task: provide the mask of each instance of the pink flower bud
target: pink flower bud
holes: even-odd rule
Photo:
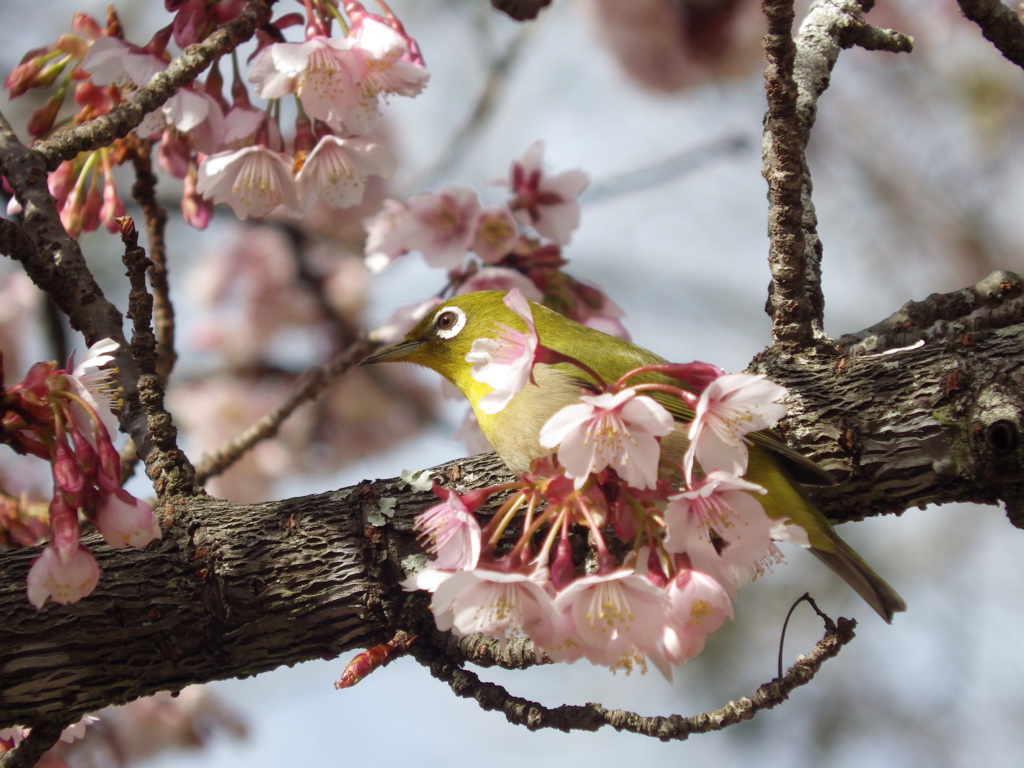
[[[101,490],[107,493],[113,493],[120,488],[121,480],[121,471],[120,456],[111,443],[110,438],[97,439],[97,451],[99,462],[98,484]]]
[[[65,92],[62,90],[52,96],[40,107],[33,112],[29,119],[27,127],[28,133],[34,137],[42,136],[50,130],[64,101]]]
[[[44,64],[49,50],[48,48],[37,48],[26,53],[20,64],[13,69],[5,81],[5,88],[9,91],[10,99],[21,95],[36,85],[36,79]]]
[[[74,455],[63,440],[59,438],[54,441],[52,466],[54,481],[60,490],[72,496],[76,496],[81,493],[85,486],[84,477],[75,459]]]
[[[97,21],[90,16],[81,12],[74,13],[72,24],[72,29],[76,32],[86,37],[91,40],[95,40],[103,35],[103,31]]]

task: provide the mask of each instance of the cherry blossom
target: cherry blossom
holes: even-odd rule
[[[707,574],[691,569],[682,569],[668,585],[667,594],[669,604],[667,618],[662,637],[663,656],[653,658],[667,662],[664,667],[658,667],[671,683],[673,665],[678,666],[702,652],[708,635],[718,630],[727,618],[731,619],[734,615],[731,601],[724,587],[716,580]]]
[[[420,251],[429,265],[448,269],[459,268],[463,263],[475,232],[480,205],[476,192],[470,189],[461,187],[447,187],[436,193],[426,193],[413,196],[408,202],[407,210],[401,221],[401,233],[407,249]]]
[[[767,380],[764,376],[739,373],[723,375],[713,380],[702,392],[688,434],[690,445],[684,457],[684,467],[687,479],[692,477],[694,458],[706,474],[719,469],[738,476],[746,472],[748,457],[746,434],[771,427],[786,414],[786,406],[779,402],[786,394],[786,389]]]
[[[296,185],[292,172],[292,159],[290,155],[272,150],[265,146],[250,146],[239,150],[222,152],[205,158],[200,165],[196,189],[202,195],[215,203],[228,204],[239,218],[265,216],[282,205],[288,213],[297,213],[301,208]]]
[[[312,117],[322,120],[335,129],[341,128],[350,109],[358,104],[363,95],[360,84],[365,74],[365,63],[353,50],[352,41],[347,38],[332,38],[321,35],[315,35],[301,43],[274,43],[261,50],[248,75],[248,80],[256,85],[258,95],[265,99],[279,98],[294,93],[298,95],[306,112]]]
[[[132,84],[138,86],[146,85],[154,76],[165,70],[168,62],[116,37],[105,36],[93,41],[81,65],[83,71],[90,74],[94,85],[104,86]]]
[[[97,448],[97,438],[93,414],[99,419],[106,432],[105,438],[109,439],[118,433],[118,422],[112,410],[120,404],[119,392],[113,378],[118,369],[102,368],[115,359],[112,353],[119,349],[119,344],[108,337],[95,342],[67,378],[72,390],[82,403],[72,402],[70,413],[76,427],[86,438],[93,448]]]
[[[471,250],[478,255],[485,264],[494,264],[511,252],[519,237],[518,229],[512,212],[506,206],[491,206],[482,209],[476,224],[476,228],[471,245]]]
[[[344,208],[355,206],[362,202],[368,175],[374,175],[386,178],[393,176],[396,168],[396,159],[384,144],[374,139],[353,137],[344,139],[331,135],[322,136],[295,177],[300,198],[307,209],[318,197],[333,207]]]
[[[372,273],[380,272],[392,262],[408,252],[401,223],[407,208],[402,202],[386,198],[379,213],[363,222],[367,235],[365,246],[365,265]]]
[[[457,493],[436,487],[434,493],[443,499],[442,503],[434,506],[417,515],[414,525],[425,545],[425,549],[437,558],[412,577],[402,582],[403,589],[434,591],[457,570],[473,570],[479,561],[481,549],[481,530],[469,507]]]
[[[472,364],[470,374],[474,379],[491,387],[492,391],[481,397],[476,406],[485,413],[492,414],[500,412],[531,378],[538,347],[538,338],[532,312],[526,299],[518,289],[511,289],[503,299],[503,303],[524,321],[527,329],[525,333],[503,324],[497,324],[496,337],[475,339],[464,360]]]
[[[150,506],[122,489],[117,489],[108,495],[104,503],[97,512],[95,522],[97,528],[108,545],[116,549],[127,547],[142,548],[154,540],[161,538],[161,533],[159,525]]]
[[[581,488],[591,474],[596,474],[611,465],[631,488],[650,489],[657,485],[660,456],[659,438],[671,432],[676,425],[670,413],[650,397],[640,395],[631,387],[612,394],[582,395],[579,403],[564,407],[548,420],[540,432],[540,444],[547,448],[558,448],[557,456],[567,475],[575,479],[575,488]]]
[[[510,184],[513,197],[509,205],[521,223],[533,226],[541,236],[549,238],[562,246],[569,243],[573,232],[579,225],[581,213],[576,199],[589,184],[589,175],[578,170],[564,172],[556,175],[545,174],[543,170],[543,142],[538,141],[527,150],[521,159],[513,162],[510,171]]]
[[[733,591],[744,580],[750,568],[763,558],[771,545],[774,524],[752,493],[765,494],[765,488],[720,471],[714,471],[690,490],[673,496],[664,514],[666,534],[664,545],[667,551],[688,554],[694,568],[712,574]],[[712,535],[722,543],[716,545]]]
[[[658,646],[669,604],[666,593],[632,568],[624,568],[613,572],[582,577],[569,584],[554,600],[555,608],[569,620],[570,633],[560,647],[545,646],[545,650],[554,660],[571,661],[583,656],[595,664],[629,671],[648,656],[658,654]]]
[[[542,585],[543,572],[531,574],[479,568],[469,571],[459,571],[440,585],[434,594],[431,606],[438,628],[443,631],[451,630],[460,637],[478,633],[504,642],[511,637],[525,635],[542,637],[553,643],[560,637],[561,620],[552,600]]]
[[[354,50],[362,57],[365,67],[365,86],[373,93],[397,94],[412,97],[421,94],[429,78],[429,72],[419,63],[413,61],[408,40],[380,18],[368,14],[358,19],[352,26],[349,36],[353,43]]]
[[[55,545],[46,546],[41,555],[34,561],[28,573],[27,588],[28,600],[37,608],[41,608],[48,598],[59,604],[67,604],[75,602],[90,594],[94,590],[99,578],[99,568],[91,551],[81,545],[76,545],[64,554],[59,553]]]

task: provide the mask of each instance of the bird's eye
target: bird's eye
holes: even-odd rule
[[[437,336],[443,339],[451,339],[458,335],[464,327],[466,323],[466,315],[460,308],[452,306],[444,309],[435,317],[434,326]]]

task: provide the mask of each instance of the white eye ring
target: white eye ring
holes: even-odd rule
[[[463,310],[456,306],[448,306],[443,309],[434,317],[435,334],[442,339],[451,339],[458,335],[466,325],[467,319]],[[441,327],[441,319],[448,315],[455,315],[454,323],[449,327]]]

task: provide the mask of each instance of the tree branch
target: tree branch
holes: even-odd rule
[[[999,0],[957,0],[962,12],[966,18],[979,26],[984,37],[991,42],[1002,54],[1007,59],[1020,67],[1024,67],[1024,24],[1014,9]]]
[[[912,40],[901,33],[875,28],[864,21],[862,13],[873,5],[869,0],[820,0],[811,7],[795,42],[791,36],[794,14],[791,0],[764,0],[763,7],[770,26],[764,43],[768,60],[765,75],[768,108],[765,119],[762,172],[769,186],[769,265],[773,276],[769,303],[775,341],[807,347],[816,339],[826,339],[823,326],[824,300],[821,288],[821,243],[817,233],[817,220],[812,198],[811,176],[805,153],[815,119],[818,100],[828,86],[831,72],[841,49],[856,45],[893,52],[909,52]]]
[[[270,9],[276,0],[249,0],[242,12],[233,20],[219,28],[203,41],[190,46],[161,73],[155,76],[150,83],[130,93],[123,102],[102,116],[76,127],[59,131],[32,148],[43,160],[48,171],[56,169],[62,162],[73,158],[81,152],[108,146],[116,140],[127,136],[147,115],[160,107],[182,87],[191,84],[213,61],[252,37],[258,27],[270,20]]]
[[[691,735],[718,731],[754,717],[758,712],[773,708],[785,701],[794,689],[810,682],[825,661],[838,655],[839,651],[854,638],[855,622],[841,617],[836,624],[828,623],[825,635],[810,653],[803,655],[782,677],[760,686],[753,695],[728,704],[718,710],[690,717],[676,716],[644,716],[624,710],[610,710],[599,704],[567,705],[551,708],[512,695],[502,686],[481,681],[478,676],[446,658],[421,647],[413,647],[410,652],[429,668],[432,675],[447,683],[457,696],[474,699],[484,710],[501,711],[510,723],[536,730],[547,728],[565,731],[596,731],[605,726],[611,726],[617,730],[655,737],[663,741],[684,741]]]

